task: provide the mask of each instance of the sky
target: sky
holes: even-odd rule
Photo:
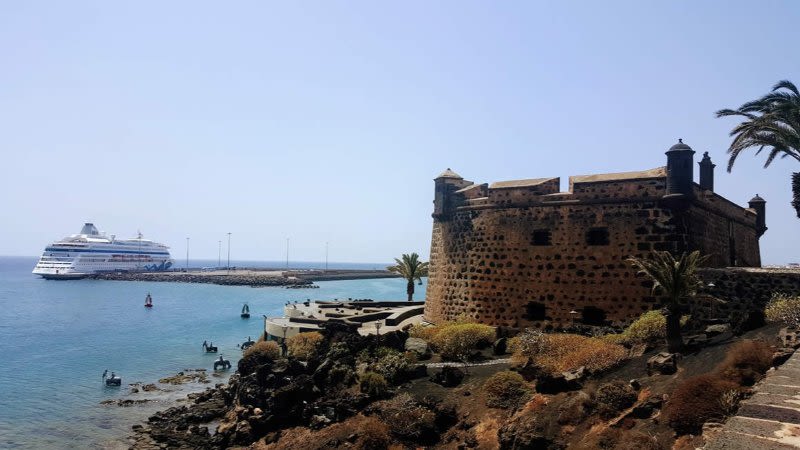
[[[665,151],[681,137],[700,155],[707,150],[717,166],[715,191],[742,205],[757,193],[767,201],[767,233],[760,239],[763,264],[800,262],[799,222],[790,206],[790,173],[800,169],[796,161],[780,160],[763,169],[764,157],[743,153],[730,174],[724,171],[734,118],[716,119],[713,112],[762,96],[781,78],[800,84],[800,60],[792,45],[800,41],[800,3],[791,1],[643,2],[427,1],[216,2],[195,0],[167,2],[0,2],[0,235],[0,255],[38,255],[49,242],[78,231],[85,221],[121,238],[137,234],[171,245],[175,258],[184,258],[188,236],[190,258],[216,259],[221,241],[224,258],[230,234],[232,260],[285,260],[288,237],[290,260],[322,261],[328,241],[331,262],[386,262],[403,253],[429,254],[434,177],[448,167],[474,182],[560,176],[564,191],[570,175],[641,170],[665,165]]]

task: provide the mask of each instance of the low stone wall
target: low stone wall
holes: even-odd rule
[[[723,300],[725,303],[717,302],[710,299],[699,299],[696,312],[701,316],[712,317],[734,317],[762,310],[774,293],[782,292],[787,294],[800,296],[800,270],[796,269],[738,268],[728,268],[716,269],[709,268],[698,271],[706,286],[701,293]]]

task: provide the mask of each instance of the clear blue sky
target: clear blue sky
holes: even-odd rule
[[[724,172],[728,133],[736,121],[714,118],[713,112],[761,96],[780,78],[800,82],[800,59],[795,48],[800,39],[800,3],[790,1],[552,2],[427,1],[381,2],[32,2],[3,2],[0,6],[0,200],[0,255],[36,255],[50,241],[78,231],[85,220],[119,236],[133,236],[138,228],[148,236],[171,245],[178,260],[185,254],[185,237],[191,237],[191,258],[214,258],[226,232],[232,232],[234,259],[282,260],[290,236],[292,260],[322,260],[329,240],[331,261],[384,262],[403,252],[429,253],[434,176],[447,167],[477,182],[561,175],[564,189],[569,175],[647,169],[665,164],[664,151],[681,137],[699,153],[709,151],[717,164],[717,191],[741,205],[757,193],[767,200],[768,233],[761,239],[764,263],[800,261],[799,223],[790,207],[790,172],[800,166],[785,159],[762,170],[763,159],[743,154],[731,175]]]

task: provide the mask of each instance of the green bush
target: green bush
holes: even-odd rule
[[[393,350],[392,351],[382,352],[383,356],[378,359],[368,366],[370,370],[382,376],[388,381],[393,384],[398,384],[402,382],[407,378],[413,367],[411,362],[405,355]]]
[[[360,378],[360,392],[367,394],[371,397],[378,398],[384,397],[388,391],[388,384],[385,378],[379,374],[372,372],[365,372]]]
[[[775,293],[766,306],[764,313],[767,320],[773,322],[783,323],[790,326],[800,327],[800,297],[796,296],[791,296],[781,293]]]
[[[287,347],[289,355],[302,360],[307,360],[316,355],[318,349],[324,338],[320,332],[304,332],[296,335],[292,336],[287,339]]]
[[[521,375],[515,372],[509,371],[502,371],[494,374],[485,381],[483,388],[486,395],[486,402],[489,407],[508,409],[515,409],[522,405],[530,398],[531,390],[527,383]]]
[[[487,325],[472,323],[455,323],[442,326],[433,338],[430,343],[434,350],[440,354],[444,359],[459,361],[467,361],[472,353],[481,347],[493,343],[495,336],[495,330],[491,327]]]
[[[623,334],[628,342],[633,343],[652,343],[664,339],[666,335],[666,317],[659,311],[650,311],[643,314],[626,328]]]

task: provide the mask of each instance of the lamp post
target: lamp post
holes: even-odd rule
[[[217,268],[220,268],[221,266],[221,240],[218,241],[219,246],[218,251],[218,264]]]
[[[227,258],[227,270],[230,271],[230,245],[231,233],[229,232],[227,233],[228,237],[228,241]]]
[[[189,253],[189,242],[190,238],[188,236],[186,239],[187,244],[186,245],[186,270],[188,271]]]

